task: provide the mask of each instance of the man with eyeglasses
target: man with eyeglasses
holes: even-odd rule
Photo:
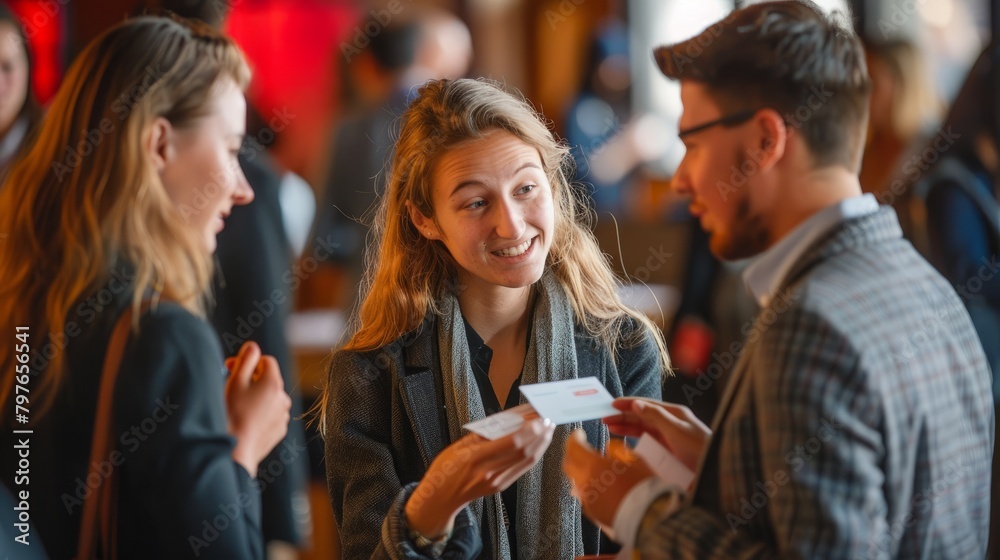
[[[852,32],[807,1],[759,3],[737,11],[690,40],[655,50],[655,58],[663,74],[680,82],[683,107],[679,135],[688,148],[672,182],[677,191],[691,196],[690,209],[710,236],[710,249],[721,259],[754,258],[743,279],[763,309],[732,353],[739,357],[709,431],[685,406],[624,398],[614,404],[623,414],[606,420],[613,434],[652,436],[697,474],[690,486],[682,488],[653,476],[649,467],[626,456],[601,457],[580,440],[570,440],[564,466],[582,500],[585,513],[644,558],[983,558],[987,547],[994,422],[989,369],[979,340],[955,290],[903,239],[895,212],[861,191],[857,177],[865,139],[870,85],[861,44]]]

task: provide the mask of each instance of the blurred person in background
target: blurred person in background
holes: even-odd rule
[[[491,441],[462,429],[465,424],[527,402],[518,387],[548,381],[595,376],[611,394],[658,397],[668,361],[661,337],[647,317],[625,306],[617,295],[617,281],[586,223],[591,211],[571,187],[565,174],[568,155],[527,102],[486,81],[462,79],[427,82],[403,115],[386,193],[380,200],[355,334],[331,359],[321,412],[329,487],[345,558],[553,559],[617,549],[582,513],[559,469],[565,441],[572,428],[529,419],[515,433]],[[591,445],[604,449],[609,435],[598,419],[581,423]]]
[[[258,139],[265,121],[248,103],[247,134],[239,151],[239,165],[255,195],[253,203],[233,208],[225,229],[219,233],[213,294],[214,300],[209,316],[225,352],[232,353],[247,341],[257,342],[263,353],[274,356],[284,377],[284,385],[292,401],[292,419],[285,438],[265,461],[261,498],[263,510],[262,528],[270,559],[295,558],[295,548],[303,547],[311,529],[307,490],[309,466],[304,425],[301,419],[302,399],[291,349],[287,339],[285,325],[292,306],[291,286],[282,278],[291,268],[294,259],[288,236],[281,200],[283,173]],[[189,19],[203,22],[221,32],[230,9],[228,0],[156,0],[151,7]]]
[[[602,174],[590,172],[590,159],[595,153],[599,153],[612,138],[621,132],[622,127],[630,118],[630,108],[631,78],[630,74],[627,29],[621,21],[611,20],[601,26],[592,42],[580,90],[570,109],[566,123],[566,135],[576,166],[575,181],[586,185],[597,211],[620,212],[624,207],[624,190],[632,178],[631,171],[609,181]]]
[[[1000,245],[1000,118],[997,100],[1000,93],[994,44],[984,50],[971,69],[938,135],[925,144],[914,164],[916,203],[912,205],[916,225],[923,225],[924,241],[928,257],[955,288],[970,314],[991,367],[994,406],[1000,408]],[[1000,557],[1000,454],[994,453],[991,558]]]
[[[442,10],[424,9],[398,16],[358,53],[350,52],[340,58],[344,97],[348,112],[337,122],[331,143],[329,163],[317,213],[314,239],[337,243],[332,263],[323,263],[309,283],[312,303],[349,310],[356,304],[363,268],[366,241],[376,201],[386,180],[385,173],[393,148],[394,125],[420,85],[431,79],[464,77],[472,60],[471,35],[463,22],[451,13]]]
[[[51,559],[94,557],[264,559],[257,468],[286,433],[291,405],[276,361],[250,342],[224,364],[221,346],[205,318],[217,237],[232,209],[254,199],[236,159],[245,133],[245,90],[251,75],[242,53],[231,40],[205,25],[152,17],[133,18],[103,33],[83,50],[69,69],[34,142],[10,170],[10,188],[0,191],[0,229],[10,236],[0,247],[0,266],[6,278],[0,289],[0,314],[9,333],[19,324],[30,329],[28,373],[15,372],[14,345],[0,347],[0,400],[4,407],[3,423],[31,429],[31,518]],[[15,384],[30,386],[30,422],[13,424]],[[16,464],[12,430],[3,430],[3,463]],[[100,527],[81,526],[81,512],[99,501],[96,514]],[[115,354],[112,341],[122,343],[120,367],[101,372],[106,358]],[[15,489],[14,469],[1,469],[6,487]],[[110,418],[106,431],[94,428],[101,417]],[[75,159],[66,158],[67,146],[81,152]]]
[[[1000,211],[997,182],[1000,172],[1000,154],[998,136],[995,78],[997,70],[993,68],[991,46],[981,55],[971,69],[939,134],[924,145],[926,155],[919,161],[922,172],[915,188],[919,196],[927,202],[922,211],[926,216],[926,233],[930,260],[957,289],[973,319],[994,373],[994,397],[1000,402],[1000,272],[996,263],[1000,252]]]
[[[910,160],[924,148],[940,123],[944,110],[931,82],[926,62],[917,45],[903,37],[887,40],[866,39],[864,43],[867,63],[872,86],[869,108],[868,134],[860,175],[861,189],[875,195],[880,202],[897,208],[905,235],[909,237],[912,229],[908,209],[913,194],[905,175],[911,172]]]
[[[0,3],[0,189],[12,161],[29,138],[41,118],[41,110],[32,90],[33,63],[25,34],[20,22],[6,4]]]

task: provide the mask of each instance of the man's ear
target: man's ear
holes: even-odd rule
[[[789,138],[789,128],[779,113],[772,109],[761,109],[753,119],[758,132],[757,139],[758,144],[753,149],[752,158],[758,161],[758,168],[765,171],[774,167],[783,158]]]
[[[430,240],[436,240],[441,238],[440,233],[436,225],[432,219],[425,216],[408,200],[406,204],[411,221],[421,235]]]
[[[160,117],[156,117],[151,124],[145,140],[144,147],[145,151],[156,169],[158,173],[162,173],[170,162],[174,159],[175,155],[174,140],[175,142],[175,132],[171,124],[166,118]]]

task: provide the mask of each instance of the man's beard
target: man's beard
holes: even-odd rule
[[[733,261],[753,257],[767,249],[770,241],[770,235],[760,216],[756,214],[751,214],[749,197],[744,194],[737,203],[737,211],[726,229],[728,237],[722,238],[714,232],[710,239],[710,248],[714,255],[722,260]]]

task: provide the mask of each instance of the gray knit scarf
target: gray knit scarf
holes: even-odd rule
[[[572,429],[581,427],[580,423],[557,427],[550,445],[540,461],[518,480],[516,526],[519,560],[570,559],[583,554],[581,511],[580,503],[570,495],[571,484],[561,471],[566,442]],[[538,292],[533,313],[531,335],[520,385],[578,377],[572,310],[565,291],[551,272],[546,272],[536,286]],[[485,417],[482,401],[470,364],[470,352],[457,299],[450,293],[442,302],[438,338],[450,436],[453,442],[464,435],[462,425]],[[494,545],[492,557],[501,560],[510,560],[509,544],[503,521],[503,507],[500,493],[471,502],[474,517],[489,527]],[[602,443],[606,436],[602,425]],[[522,394],[520,403],[527,402]]]

